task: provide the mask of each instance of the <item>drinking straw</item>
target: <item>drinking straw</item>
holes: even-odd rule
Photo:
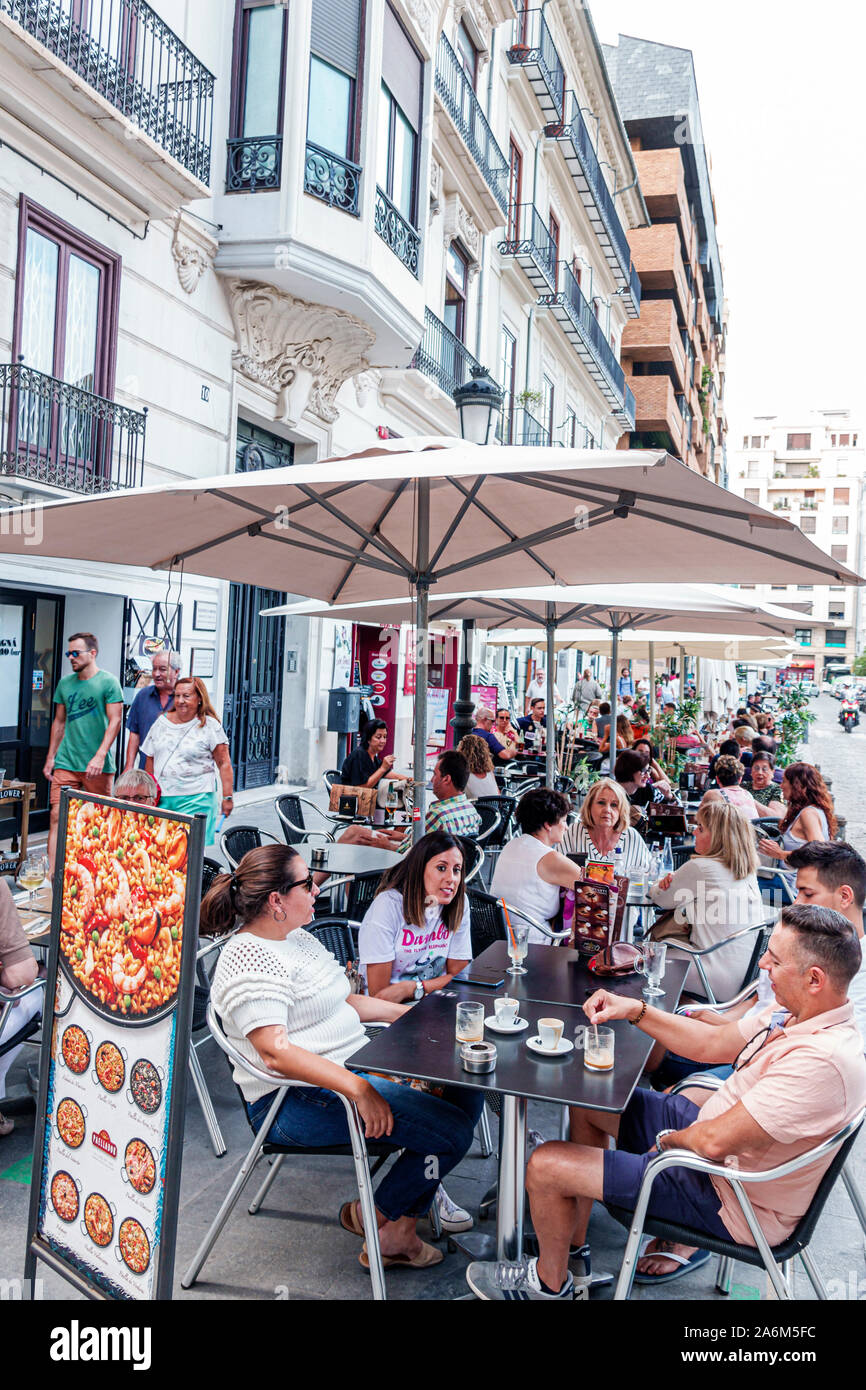
[[[598,1025],[594,1021],[593,1025],[594,1033],[594,1047],[598,1050]]]
[[[516,937],[512,927],[508,910],[504,897],[503,896],[500,900],[502,904],[505,917],[512,944],[515,950],[517,949]]]

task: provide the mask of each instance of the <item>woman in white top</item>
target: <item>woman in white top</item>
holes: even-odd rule
[[[469,777],[465,793],[469,799],[474,800],[480,796],[500,796],[500,790],[494,774],[494,766],[489,746],[487,742],[474,734],[464,736],[460,743],[457,750],[464,755],[469,766]]]
[[[565,834],[570,806],[566,796],[543,787],[525,792],[516,809],[516,819],[522,833],[508,841],[497,860],[491,884],[491,894],[497,898],[504,898],[510,914],[524,915],[530,922],[530,944],[551,944],[550,938],[533,926],[534,921],[551,929],[560,909],[561,888],[572,888],[581,872],[557,849]]]
[[[201,678],[178,679],[174,693],[174,707],[156,719],[141,746],[146,759],[145,769],[160,785],[160,806],[189,814],[204,813],[207,817],[205,845],[213,844],[218,804],[214,778],[218,772],[222,787],[221,812],[229,816],[233,809],[233,779],[227,739]]]
[[[612,863],[617,874],[630,878],[648,871],[650,862],[649,851],[638,831],[630,826],[630,809],[628,799],[622,788],[610,778],[602,778],[591,787],[582,805],[579,822],[566,830],[563,842],[564,853],[586,853],[588,860]]]
[[[441,1176],[456,1166],[470,1146],[483,1101],[483,1091],[448,1087],[440,1098],[382,1078],[349,1072],[343,1064],[366,1043],[362,1021],[396,1021],[407,1009],[402,1005],[350,994],[346,974],[329,951],[304,927],[311,922],[317,889],[303,859],[288,846],[268,845],[248,852],[234,873],[218,876],[201,905],[201,930],[208,935],[221,936],[242,925],[220,954],[210,994],[229,1040],[253,1063],[300,1084],[289,1088],[271,1125],[268,1140],[288,1146],[325,1147],[350,1142],[345,1111],[335,1092],[350,1098],[357,1106],[369,1139],[383,1140],[402,1152],[390,1166],[376,1193],[380,1243],[385,1266],[400,1264],[419,1269],[442,1261],[442,1252],[418,1239],[415,1220],[428,1212]],[[259,1130],[273,1104],[275,1090],[235,1066],[235,1079],[242,1092],[253,1129]],[[353,1235],[364,1237],[358,1202],[346,1202],[340,1210],[340,1223]],[[367,1268],[366,1246],[359,1262]]]
[[[705,948],[728,938],[744,928],[761,924],[767,916],[757,879],[758,860],[754,834],[749,822],[735,806],[721,802],[703,802],[698,810],[695,832],[696,854],[672,874],[666,874],[648,893],[659,907],[676,910],[676,922],[692,927],[687,940],[696,948]],[[703,964],[708,982],[717,1002],[727,1001],[741,989],[755,942],[753,935],[744,937],[704,958]],[[704,998],[705,991],[696,968],[691,963],[683,988]],[[670,952],[677,938],[667,937]],[[671,955],[680,960],[684,955],[673,950]]]

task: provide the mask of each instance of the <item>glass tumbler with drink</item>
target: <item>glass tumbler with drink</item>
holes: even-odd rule
[[[484,1038],[484,1005],[475,1003],[458,1003],[456,1013],[456,1040],[461,1043],[481,1042]]]
[[[528,954],[528,939],[530,928],[528,924],[509,924],[508,930],[507,951],[512,963],[506,973],[514,975],[527,973],[526,967],[522,963]]]
[[[593,1025],[585,1028],[583,1036],[584,1064],[585,1068],[594,1071],[611,1071],[614,1066],[615,1040],[614,1030],[609,1027],[598,1027]]]

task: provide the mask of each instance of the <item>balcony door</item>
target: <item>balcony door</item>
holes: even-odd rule
[[[91,396],[111,397],[114,383],[116,324],[120,259],[22,197],[16,302],[14,359],[20,362],[15,407],[10,413],[11,446],[18,455],[25,454],[35,475],[48,482],[79,482],[96,469],[96,460],[110,459],[111,452],[101,434],[111,426],[102,421]]]
[[[235,25],[232,100],[227,181],[227,192],[241,192],[275,189],[280,186],[288,13],[288,5],[267,0],[238,0]]]

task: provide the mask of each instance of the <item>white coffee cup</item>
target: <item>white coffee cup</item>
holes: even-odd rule
[[[494,1008],[497,1023],[502,1026],[513,1027],[518,1015],[519,1001],[506,995],[494,999]]]
[[[553,1052],[558,1050],[562,1037],[564,1026],[563,1021],[555,1018],[543,1018],[538,1021],[538,1030],[541,1041],[542,1049]]]

